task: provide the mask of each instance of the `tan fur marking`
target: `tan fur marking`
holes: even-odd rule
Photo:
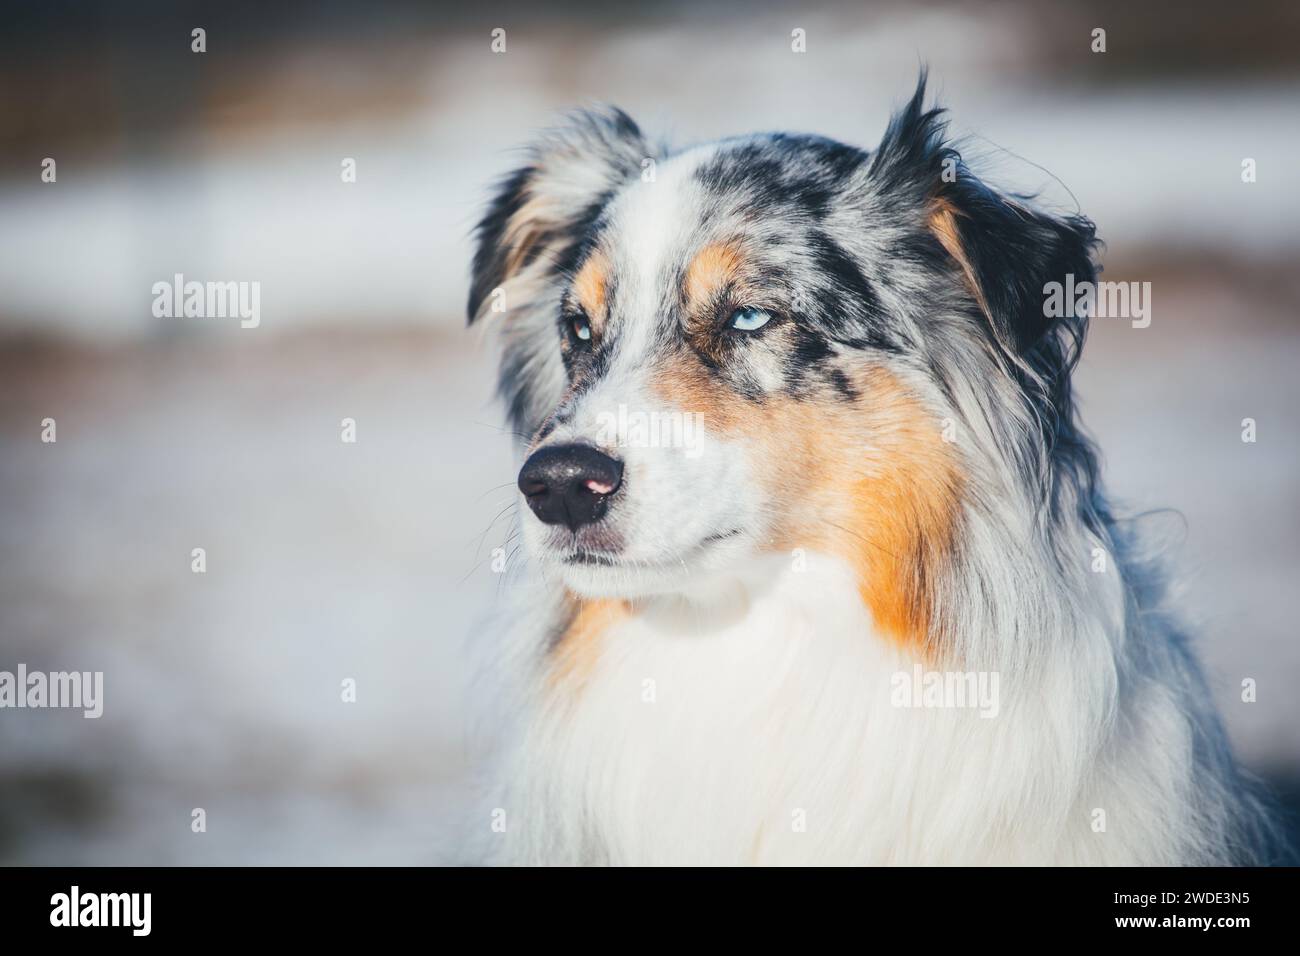
[[[881,453],[866,474],[852,481],[852,540],[837,539],[831,543],[832,549],[848,546],[858,572],[860,594],[872,611],[876,623],[904,644],[927,644],[935,632],[931,618],[934,581],[949,559],[959,510],[960,475],[942,439],[939,423],[891,376],[881,372],[873,396],[882,436],[877,445]]]
[[[625,601],[609,599],[587,600],[570,598],[575,610],[571,620],[553,648],[550,676],[553,683],[573,681],[580,683],[590,675],[600,655],[602,636],[614,625],[630,616],[630,607]]]
[[[974,270],[962,244],[956,219],[959,214],[954,208],[945,202],[940,201],[933,206],[928,222],[930,228],[943,247],[961,268],[971,291],[975,297],[981,310],[988,316],[989,309],[982,289],[976,277]]]
[[[688,307],[692,310],[698,310],[707,306],[721,290],[738,278],[744,263],[743,255],[737,247],[728,244],[718,243],[703,247],[696,255],[687,269],[684,286]]]
[[[540,232],[538,224],[553,219],[557,213],[554,202],[543,196],[531,195],[510,220],[502,238],[502,244],[510,251],[506,261],[505,274],[508,279],[518,273],[532,247],[540,241]]]
[[[589,256],[574,279],[573,291],[593,326],[598,326],[604,318],[608,285],[609,265],[607,258],[598,252]]]
[[[960,510],[962,476],[951,447],[942,442],[940,424],[892,373],[878,367],[855,376],[860,401],[850,405],[837,398],[801,400],[772,396],[759,406],[738,401],[700,365],[679,360],[656,376],[653,384],[660,397],[686,411],[702,413],[706,426],[744,441],[765,473],[759,476],[776,506],[769,549],[788,552],[797,547],[834,554],[849,562],[857,573],[860,593],[878,627],[900,645],[916,649],[929,649],[938,628],[931,615],[934,583],[950,553]]]

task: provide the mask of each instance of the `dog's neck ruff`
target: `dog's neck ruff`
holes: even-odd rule
[[[1029,862],[1055,852],[1086,862],[1103,860],[1102,843],[1089,851],[1084,778],[1096,755],[1088,750],[1112,693],[1080,683],[1067,655],[1008,670],[949,670],[876,635],[850,565],[830,556],[809,553],[800,564],[773,559],[688,597],[585,602],[540,666],[529,727],[519,752],[507,842],[514,860],[537,862],[678,863],[875,862]],[[1106,644],[1106,635],[1093,633],[1076,643]]]

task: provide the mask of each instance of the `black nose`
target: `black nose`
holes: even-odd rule
[[[608,500],[620,487],[623,467],[622,463],[587,445],[572,444],[539,449],[526,461],[519,475],[518,485],[536,516],[546,524],[565,524],[572,530],[599,520],[605,514]]]

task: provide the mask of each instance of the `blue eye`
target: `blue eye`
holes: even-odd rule
[[[578,315],[573,317],[569,320],[570,328],[574,336],[579,340],[583,342],[590,342],[592,335],[592,331],[588,319],[582,315]]]
[[[734,330],[746,332],[755,331],[768,323],[772,317],[769,313],[759,309],[751,308],[743,308],[735,311],[729,319],[728,326]]]

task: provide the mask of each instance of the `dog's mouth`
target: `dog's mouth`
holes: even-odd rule
[[[743,535],[742,529],[731,529],[724,532],[713,533],[702,539],[698,544],[672,559],[652,560],[632,559],[617,551],[593,548],[577,547],[561,558],[562,563],[569,566],[634,570],[666,570],[687,568],[691,560],[706,553],[719,543]]]
[[[622,565],[617,556],[599,552],[587,551],[583,550],[567,555],[562,559],[564,564],[601,567],[617,567]]]

